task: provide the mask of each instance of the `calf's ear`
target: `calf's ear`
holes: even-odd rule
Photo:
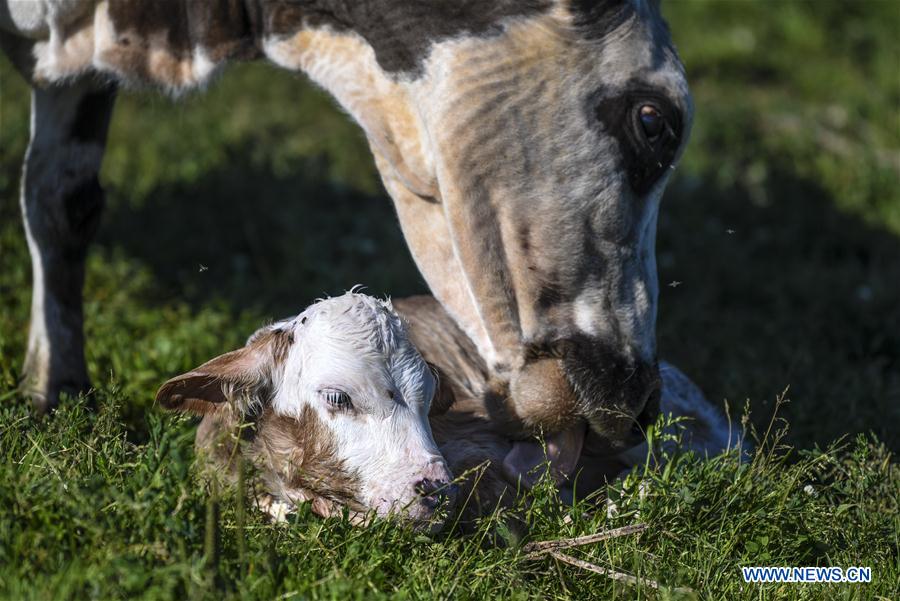
[[[205,414],[218,409],[231,400],[243,412],[249,402],[262,397],[272,388],[273,380],[283,371],[283,364],[290,346],[293,342],[293,335],[287,330],[269,327],[259,331],[252,336],[245,347],[221,355],[190,371],[168,380],[157,392],[156,401],[167,410],[190,412],[196,414]]]
[[[434,416],[443,414],[447,412],[455,402],[455,395],[449,378],[434,364],[427,362],[434,375],[436,382],[436,388],[429,411],[429,416]]]

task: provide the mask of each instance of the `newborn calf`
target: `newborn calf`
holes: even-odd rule
[[[498,503],[510,504],[521,489],[506,465],[514,446],[502,417],[483,393],[489,375],[472,343],[432,297],[415,297],[395,302],[409,329],[390,305],[362,294],[350,293],[314,304],[298,316],[258,330],[243,348],[216,358],[165,383],[156,396],[162,407],[204,415],[196,439],[197,449],[220,475],[236,479],[238,453],[257,469],[266,492],[264,508],[277,518],[297,503],[310,501],[314,512],[326,518],[347,507],[358,521],[373,509],[377,515],[401,514],[418,526],[440,527],[434,513],[443,498],[450,509],[457,492],[448,465],[459,478],[459,509],[463,523],[492,511]],[[662,363],[662,411],[690,418],[685,437],[686,447],[712,455],[736,444],[738,432],[705,400],[699,390],[678,369]],[[593,452],[590,433],[571,476],[559,479],[564,497],[571,498],[575,478],[579,497],[602,487],[621,472],[645,461],[646,444],[613,456]],[[523,478],[526,490],[540,474],[534,470]]]
[[[344,505],[358,518],[373,510],[378,515],[401,514],[418,526],[435,525],[435,511],[443,499],[452,504],[451,474],[432,436],[427,414],[438,384],[432,371],[409,340],[406,329],[389,303],[353,292],[318,302],[296,317],[263,328],[252,335],[243,348],[227,353],[163,384],[156,399],[164,408],[203,415],[195,443],[219,473],[235,478],[238,452],[258,470],[267,491],[277,501],[272,508],[311,500],[314,513],[327,517]]]

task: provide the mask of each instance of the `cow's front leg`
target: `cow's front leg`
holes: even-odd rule
[[[87,248],[96,231],[104,204],[104,196],[98,177],[115,96],[114,87],[86,80],[80,80],[66,85],[32,89],[31,137],[25,160],[21,194],[21,204],[32,265],[33,287],[29,333],[23,385],[38,410],[47,412],[58,404],[61,393],[79,393],[89,387],[84,351],[82,292]]]

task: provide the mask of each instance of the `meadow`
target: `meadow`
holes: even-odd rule
[[[691,82],[697,114],[692,139],[663,200],[657,248],[661,283],[659,353],[691,376],[715,403],[743,421],[758,448],[748,462],[731,455],[709,460],[677,454],[665,469],[644,468],[608,488],[620,511],[609,517],[603,505],[562,506],[547,486],[517,515],[490,515],[472,536],[451,530],[430,538],[383,521],[361,530],[340,519],[321,520],[303,509],[285,525],[271,525],[256,512],[248,495],[223,490],[214,495],[193,471],[194,420],[165,414],[152,402],[159,384],[238,344],[262,322],[296,313],[314,299],[364,283],[371,294],[399,297],[427,291],[409,255],[360,130],[304,79],[261,64],[232,66],[207,92],[174,102],[152,91],[119,95],[102,177],[108,202],[98,238],[89,255],[85,300],[88,364],[95,388],[87,398],[71,399],[50,419],[35,418],[17,388],[27,332],[31,274],[18,205],[21,160],[28,138],[28,88],[0,56],[0,598],[19,599],[596,598],[709,599],[898,599],[900,593],[900,240],[900,8],[894,0],[820,1],[663,0],[663,8]],[[631,585],[549,559],[529,560],[521,548],[529,542],[586,534],[641,521],[644,531],[571,551],[578,558],[643,579]],[[871,566],[871,584],[744,584],[738,567],[755,565]]]

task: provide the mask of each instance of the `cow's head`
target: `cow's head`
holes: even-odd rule
[[[441,500],[452,502],[451,475],[433,439],[427,415],[437,385],[434,374],[408,340],[406,329],[390,305],[364,295],[350,293],[316,303],[297,317],[261,329],[252,336],[245,347],[216,358],[163,384],[156,400],[167,409],[195,412],[216,419],[218,414],[237,415],[254,428],[243,454],[253,458],[272,492],[291,501],[314,500],[313,510],[340,504],[359,514],[374,510],[379,515],[402,514],[421,526],[430,523]]]
[[[271,13],[264,51],[281,65],[302,69],[334,95],[365,129],[386,186],[394,200],[410,248],[432,291],[478,346],[492,373],[491,397],[504,398],[502,412],[515,423],[550,433],[588,423],[599,441],[613,450],[633,444],[641,426],[656,413],[659,382],[654,331],[658,290],[654,244],[658,208],[663,189],[688,136],[693,112],[684,73],[656,4],[650,0],[441,0],[433,2],[386,0],[374,11],[368,3],[347,3],[347,8],[313,13],[301,7]]]

